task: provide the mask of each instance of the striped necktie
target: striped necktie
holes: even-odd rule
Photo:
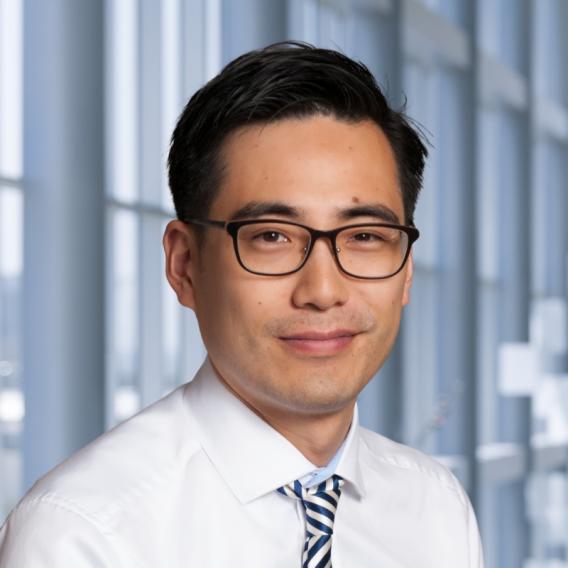
[[[338,475],[334,475],[318,485],[306,489],[297,480],[278,489],[278,491],[286,496],[299,499],[302,503],[306,516],[306,537],[302,560],[302,568],[331,568],[331,549],[334,518],[344,479]]]

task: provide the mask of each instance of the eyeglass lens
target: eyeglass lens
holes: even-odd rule
[[[270,275],[284,274],[296,270],[303,263],[310,248],[311,235],[305,228],[289,224],[259,222],[241,226],[237,235],[238,254],[243,265],[253,272]],[[339,232],[336,239],[337,257],[343,270],[355,276],[370,278],[379,278],[391,275],[400,269],[406,257],[409,241],[407,233],[399,229],[371,225],[347,228]]]

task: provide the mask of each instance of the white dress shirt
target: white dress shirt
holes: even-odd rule
[[[0,531],[0,568],[300,568],[305,535],[305,520],[301,503],[275,491],[279,486],[306,477],[316,469],[291,443],[248,408],[225,387],[206,360],[195,379],[97,439],[38,481],[13,511]],[[466,493],[448,470],[428,456],[359,426],[356,405],[351,428],[337,456],[336,473],[345,479],[336,515],[332,545],[332,568],[478,568],[484,566],[476,521]]]

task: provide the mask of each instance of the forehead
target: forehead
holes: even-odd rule
[[[381,205],[394,211],[402,223],[404,218],[403,205],[395,158],[390,144],[381,129],[371,121],[352,123],[329,117],[318,116],[302,119],[287,119],[273,123],[242,128],[230,135],[223,146],[223,159],[225,167],[225,176],[211,209],[211,217],[227,219],[248,203],[277,202],[296,208],[306,220],[322,221],[338,216],[340,210],[355,205]]]

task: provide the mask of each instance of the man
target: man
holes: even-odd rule
[[[469,500],[454,476],[433,459],[358,426],[356,398],[384,362],[396,338],[402,307],[408,303],[413,271],[411,245],[419,236],[412,222],[427,150],[402,114],[390,109],[368,69],[338,53],[294,43],[276,45],[239,57],[192,97],[182,114],[173,135],[169,161],[169,179],[178,218],[168,224],[164,237],[167,277],[181,304],[195,311],[209,356],[195,379],[95,441],[37,483],[10,516],[0,535],[0,566],[24,568],[67,566],[75,568],[138,567],[356,568],[477,568],[483,565],[478,530]]]

